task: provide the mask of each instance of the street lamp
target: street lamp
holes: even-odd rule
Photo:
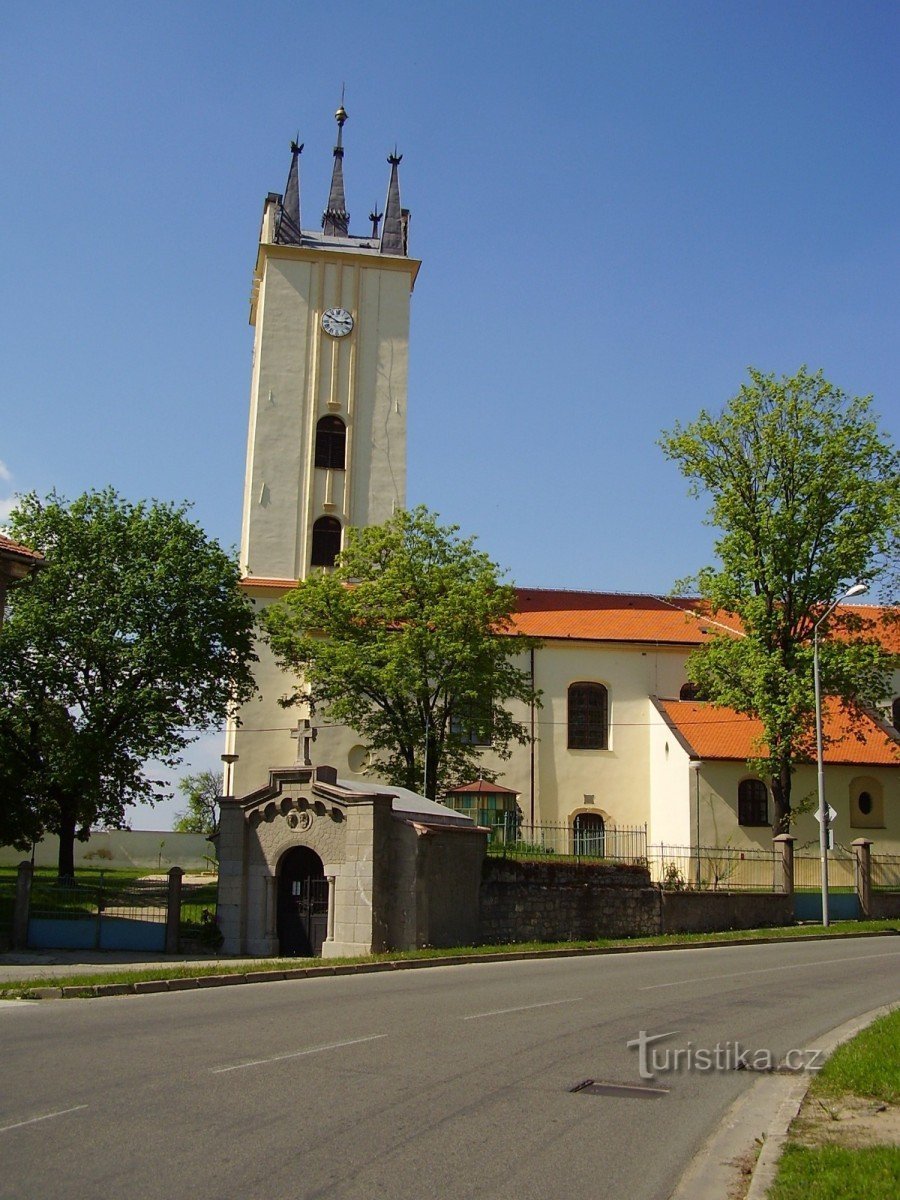
[[[238,761],[239,755],[232,753],[222,753],[220,758],[224,766],[223,775],[223,798],[232,798],[233,780],[233,773],[234,763]]]
[[[814,675],[817,763],[818,810],[821,870],[822,910],[822,923],[826,928],[829,924],[828,897],[828,811],[825,798],[823,752],[822,711],[819,663],[819,628],[842,601],[867,591],[867,584],[857,582],[835,599],[825,612],[814,625],[813,645],[814,649]]]

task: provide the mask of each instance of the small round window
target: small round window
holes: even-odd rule
[[[873,810],[873,800],[871,794],[867,791],[862,791],[859,795],[857,802],[859,810],[862,815],[867,816],[871,814]]]

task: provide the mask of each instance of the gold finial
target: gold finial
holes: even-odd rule
[[[335,113],[335,118],[340,126],[342,126],[348,118],[348,115],[342,103]]]

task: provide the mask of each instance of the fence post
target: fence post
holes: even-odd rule
[[[872,910],[871,901],[871,841],[865,838],[859,838],[853,841],[852,846],[855,858],[855,883],[858,902],[860,919],[869,919]]]
[[[167,918],[166,923],[165,952],[169,954],[175,954],[179,952],[180,938],[181,892],[183,870],[176,866],[169,869],[168,874]]]
[[[792,895],[794,891],[794,846],[795,838],[788,834],[778,834],[773,839],[777,854],[780,849],[780,881],[776,856],[776,874],[774,890],[785,895]]]
[[[19,864],[17,874],[13,914],[12,933],[12,949],[19,950],[27,948],[31,892],[33,875],[33,870],[31,862],[26,860]]]

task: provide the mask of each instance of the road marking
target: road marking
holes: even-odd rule
[[[744,976],[781,971],[806,969],[823,965],[833,965],[837,964],[846,965],[869,959],[878,959],[886,957],[898,957],[896,952],[866,955],[849,958],[842,958],[827,960],[816,960],[806,963],[795,963],[791,964],[711,976],[703,976],[653,985],[643,985],[637,990],[653,990],[700,982],[723,980]]]
[[[227,1066],[211,1069],[211,1073],[218,1074],[276,1062],[372,1041],[384,1038],[388,1034],[381,1034],[331,1043],[261,1059],[249,1061]]]
[[[82,1104],[71,1108],[50,1113],[6,1126],[0,1128],[0,1134],[30,1125],[79,1111],[87,1108],[88,1104]]]
[[[0,1011],[37,1005],[41,1002],[34,1000],[25,1000],[15,999],[13,1000],[0,1000]]]
[[[573,1003],[581,1001],[582,997],[571,998],[551,1001],[482,1012],[465,1016],[459,1019],[466,1020],[470,1020],[499,1015],[503,1015],[520,1012],[552,1006]]]

